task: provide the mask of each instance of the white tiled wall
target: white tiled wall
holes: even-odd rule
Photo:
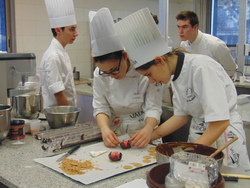
[[[76,67],[78,71],[80,71],[81,78],[87,78],[92,77],[92,64],[90,56],[90,38],[88,20],[88,12],[91,10],[97,10],[103,7],[108,7],[111,11],[112,15],[115,19],[119,18],[123,18],[132,13],[142,8],[148,7],[153,14],[158,14],[158,0],[74,0],[74,3],[79,35],[74,44],[68,45],[66,47],[72,62],[72,67]],[[15,0],[16,20],[16,25],[17,53],[35,53],[37,60],[37,65],[39,68],[40,64],[41,58],[44,52],[48,47],[52,38],[52,34],[50,30],[49,22],[45,6],[44,0]]]

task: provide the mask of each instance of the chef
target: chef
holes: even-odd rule
[[[119,142],[117,135],[129,134],[131,137],[131,145],[135,147],[146,147],[150,141],[150,137],[154,127],[158,125],[162,111],[161,107],[162,103],[162,86],[158,86],[154,84],[150,84],[148,78],[141,75],[135,71],[123,46],[114,29],[114,21],[108,8],[103,8],[95,12],[90,10],[89,15],[91,40],[92,54],[95,65],[97,66],[94,72],[93,97],[94,116],[101,130],[104,143],[109,147],[114,147],[118,146]]]
[[[179,34],[182,41],[180,45],[183,48],[187,51],[196,54],[202,54],[207,55],[211,57],[222,65],[228,74],[229,76],[233,76],[237,67],[237,65],[232,56],[229,49],[226,44],[225,42],[218,38],[209,34],[203,33],[199,30],[199,21],[198,17],[195,12],[191,11],[181,11],[176,17],[177,21],[177,25]]]
[[[41,72],[41,80],[42,92],[44,104],[44,108],[49,106],[60,105],[67,105],[76,106],[76,95],[72,68],[69,56],[65,48],[67,44],[72,44],[75,40],[78,35],[77,30],[76,19],[74,9],[73,0],[45,0],[45,2],[49,19],[51,30],[53,34],[53,38],[49,47],[45,52],[42,58],[41,65],[40,64]]]
[[[173,91],[173,95],[174,115],[154,130],[151,138],[153,140],[171,133],[185,125],[189,119],[190,114],[193,118],[190,127],[189,141],[218,148],[237,135],[237,140],[223,151],[225,155],[224,164],[235,168],[239,167],[248,170],[250,169],[249,159],[246,147],[246,139],[242,121],[237,111],[237,95],[235,87],[232,81],[222,66],[209,56],[194,54],[190,54],[184,51],[176,50],[169,52],[165,41],[153,20],[147,7],[125,18],[116,24],[116,29],[137,71],[143,75],[148,77],[152,83],[168,83],[170,79]]]

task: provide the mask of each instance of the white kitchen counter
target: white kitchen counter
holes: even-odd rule
[[[89,96],[93,97],[93,90],[92,86],[90,86],[87,84],[77,84],[79,85],[75,85],[76,91],[77,94],[82,95]]]
[[[250,88],[250,82],[245,82],[241,84],[239,83],[241,82],[234,82],[234,84],[236,87],[249,88]]]
[[[80,188],[89,187],[94,188],[98,188],[102,187],[111,188],[124,184],[138,178],[146,179],[146,172],[150,170],[153,166],[149,166],[135,170],[95,183],[89,185],[85,185],[71,179],[55,171],[40,164],[36,162],[32,159],[44,157],[53,153],[47,153],[41,149],[42,144],[41,141],[37,140],[30,135],[26,135],[25,144],[21,145],[13,145],[14,140],[5,139],[0,146],[0,182],[9,187],[10,188],[63,188],[67,187]],[[67,148],[60,151],[60,152],[64,152],[69,150],[71,148]],[[81,145],[82,146],[89,145],[91,143],[86,143]],[[92,143],[97,143],[97,141],[93,141]]]

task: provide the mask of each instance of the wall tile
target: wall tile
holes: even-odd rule
[[[22,4],[19,4],[15,3],[15,14],[16,22],[18,20],[22,20],[22,16],[23,18],[22,13]]]
[[[28,53],[33,52],[34,52],[38,49],[37,46],[38,45],[37,42],[38,38],[35,36],[23,36],[23,45],[22,49],[23,51]]]
[[[38,31],[39,27],[37,27],[37,21],[35,20],[22,20],[21,22],[23,26],[22,25],[21,31],[22,29],[22,35],[25,36],[36,36],[38,39],[38,34],[37,29]]]
[[[22,52],[21,48],[22,48],[24,44],[23,43],[23,36],[16,36],[16,40],[17,46],[16,45],[17,51],[18,52]]]
[[[38,6],[34,5],[24,4],[20,6],[22,13],[22,17],[20,17],[24,20],[36,20],[37,16],[36,7]]]
[[[78,28],[78,33],[79,35],[76,40],[72,45],[67,45],[66,48],[69,54],[72,59],[72,67],[76,66],[79,70],[82,78],[86,77],[87,78],[91,77],[92,73],[93,66],[92,61],[90,54],[91,49],[90,42],[89,24],[88,15],[89,11],[92,10],[96,11],[102,7],[106,7],[110,8],[112,14],[115,19],[119,18],[123,18],[136,11],[147,6],[156,13],[158,10],[158,0],[90,0],[74,0],[75,11],[77,20]],[[39,65],[43,54],[48,47],[52,38],[52,35],[47,14],[45,5],[44,0],[15,0],[16,20],[17,48],[17,52],[25,52],[29,53],[32,52],[36,54],[37,61],[37,65]]]
[[[43,53],[45,48],[46,50],[49,46],[53,37],[52,38],[52,34],[51,36],[43,36],[37,37],[37,50],[39,51],[43,51]]]
[[[35,26],[37,29],[37,37],[44,36],[50,36],[52,37],[53,35],[51,31],[50,25],[48,19],[46,20],[37,20]]]

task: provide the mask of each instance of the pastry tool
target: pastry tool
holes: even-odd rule
[[[210,157],[214,157],[220,152],[231,144],[239,138],[237,137],[232,138],[229,142],[228,142],[221,147],[216,150],[215,152],[210,155]]]

